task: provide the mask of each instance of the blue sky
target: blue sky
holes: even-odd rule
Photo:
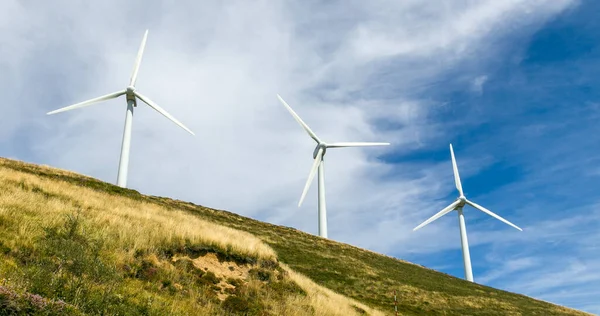
[[[0,133],[0,155],[75,171],[115,183],[126,102],[120,99],[76,111],[45,117],[47,111],[125,88],[143,31],[151,29],[136,87],[197,133],[193,138],[144,105],[135,109],[129,186],[147,194],[169,196],[317,234],[316,187],[314,183],[301,209],[296,206],[310,167],[314,144],[275,98],[278,92],[325,141],[389,141],[393,145],[383,148],[328,150],[325,173],[330,238],[411,261],[464,278],[456,213],[449,214],[416,232],[411,229],[456,199],[448,143],[453,144],[466,196],[525,229],[522,233],[468,206],[465,211],[475,281],[480,283],[591,312],[600,314],[600,251],[600,197],[596,189],[600,179],[600,156],[596,153],[600,106],[600,23],[595,15],[600,4],[590,1],[552,0],[520,1],[442,1],[435,5],[419,1],[375,1],[367,2],[268,1],[186,2],[175,7],[163,1],[119,3],[72,4],[66,1],[34,6],[13,0],[0,3],[0,95],[3,99]]]

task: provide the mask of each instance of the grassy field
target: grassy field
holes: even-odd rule
[[[407,262],[301,232],[291,228],[264,223],[228,212],[161,197],[147,196],[87,177],[56,169],[0,158],[0,310],[12,311],[16,314],[73,315],[85,314],[208,315],[393,315],[392,290],[398,292],[398,308],[401,315],[583,315],[587,314],[523,296],[475,284]]]

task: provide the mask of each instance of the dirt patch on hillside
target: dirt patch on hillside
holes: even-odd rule
[[[248,275],[248,271],[253,267],[247,264],[239,264],[235,262],[225,261],[220,261],[215,253],[208,253],[205,255],[192,260],[195,267],[204,271],[212,271],[216,276],[224,279],[231,278],[243,279],[247,279]]]
[[[194,268],[204,273],[204,278],[210,283],[212,283],[211,287],[215,292],[219,300],[223,301],[230,295],[235,292],[237,287],[247,284],[249,280],[249,271],[255,267],[249,264],[240,264],[235,262],[220,260],[215,253],[208,253],[193,259],[187,256],[177,256],[172,258],[172,263],[176,264],[177,262],[186,261],[193,263]],[[210,275],[214,273],[214,277]]]

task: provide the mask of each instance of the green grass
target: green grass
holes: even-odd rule
[[[280,260],[296,271],[306,275],[318,283],[347,296],[382,310],[391,311],[393,304],[392,290],[397,290],[398,310],[407,315],[489,315],[505,315],[502,305],[488,304],[486,308],[476,308],[461,304],[462,298],[491,298],[504,303],[525,315],[565,315],[564,311],[558,310],[555,305],[520,295],[469,282],[446,274],[348,245],[307,234],[291,228],[272,225],[249,219],[228,212],[216,211],[203,207],[164,198],[151,198],[161,202],[186,208],[191,212],[219,223],[250,232],[265,240],[277,253]],[[402,290],[406,285],[422,291],[422,297],[415,297],[415,292]],[[433,300],[443,298],[455,303],[445,305],[441,308]]]
[[[175,210],[183,210],[194,216],[225,226],[248,232],[258,237],[275,250],[279,261],[284,263],[294,270],[307,276],[317,283],[348,297],[389,314],[393,314],[393,291],[397,290],[398,310],[404,315],[548,315],[586,315],[580,312],[524,296],[473,283],[417,265],[341,243],[304,233],[292,228],[265,223],[228,212],[161,197],[145,196],[134,190],[125,189],[87,177],[55,171],[28,164],[6,161],[1,167],[50,179],[88,188],[114,196],[126,197],[133,200],[150,202]],[[19,249],[21,264],[28,265],[27,260],[33,260],[37,269],[49,267],[46,273],[54,273],[53,266],[45,258],[67,256],[61,251],[66,251],[83,263],[72,274],[77,279],[79,269],[86,270],[80,273],[91,280],[91,284],[117,283],[125,276],[108,263],[99,263],[99,254],[105,251],[102,244],[78,235],[69,235],[68,221],[63,228],[49,228],[46,233],[41,259],[33,259],[28,249]],[[267,286],[242,293],[235,292],[221,304],[225,311],[236,310],[240,313],[255,313],[262,308],[260,297],[272,293],[302,294],[302,290],[288,280],[280,280]],[[188,247],[177,251],[190,253],[217,252],[223,260],[245,262],[258,265],[251,274],[256,281],[270,281],[278,268],[276,262],[263,262],[264,267],[258,267],[261,263],[252,259],[208,248],[192,249]],[[94,297],[94,288],[89,288],[87,293],[90,306],[97,300],[111,300],[110,294],[106,298]],[[128,308],[142,310],[139,300],[131,299],[131,303],[124,303],[123,312]],[[67,199],[71,197],[53,195],[37,188],[38,194],[45,194],[47,199]],[[50,291],[55,289],[36,288],[35,292],[54,297]],[[11,227],[10,218],[0,219],[0,226]],[[82,303],[76,306],[84,311],[98,311]],[[3,252],[13,253],[0,243],[0,257]],[[109,279],[94,280],[95,276]],[[162,252],[162,256],[174,254]],[[71,288],[65,286],[66,294]],[[362,310],[356,307],[357,314]]]

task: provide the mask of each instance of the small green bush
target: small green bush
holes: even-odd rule
[[[236,287],[243,285],[243,281],[240,279],[233,278],[229,277],[230,278],[227,278],[226,282]]]
[[[139,266],[136,270],[135,277],[142,280],[148,281],[152,281],[158,278],[159,274],[159,268],[153,265],[153,263],[148,260],[142,260]]]
[[[174,264],[175,267],[180,270],[190,273],[192,273],[198,270],[194,265],[193,261],[191,259],[187,258],[179,258]]]
[[[224,309],[232,313],[237,314],[243,314],[241,315],[247,314],[250,309],[250,305],[248,301],[246,299],[235,296],[229,296],[223,301],[222,306]]]
[[[249,271],[249,275],[254,278],[261,281],[269,281],[272,279],[273,273],[270,271],[265,269],[259,268],[254,268],[250,270]]]
[[[279,267],[278,263],[276,261],[270,260],[261,260],[260,263],[260,267],[265,269],[272,270],[273,270]]]
[[[216,276],[212,271],[207,271],[207,272],[197,279],[196,282],[198,285],[205,286],[209,286],[215,284],[217,284],[222,280]]]
[[[10,253],[11,252],[11,248],[9,248],[9,247],[5,245],[0,241],[0,253],[5,255]]]

